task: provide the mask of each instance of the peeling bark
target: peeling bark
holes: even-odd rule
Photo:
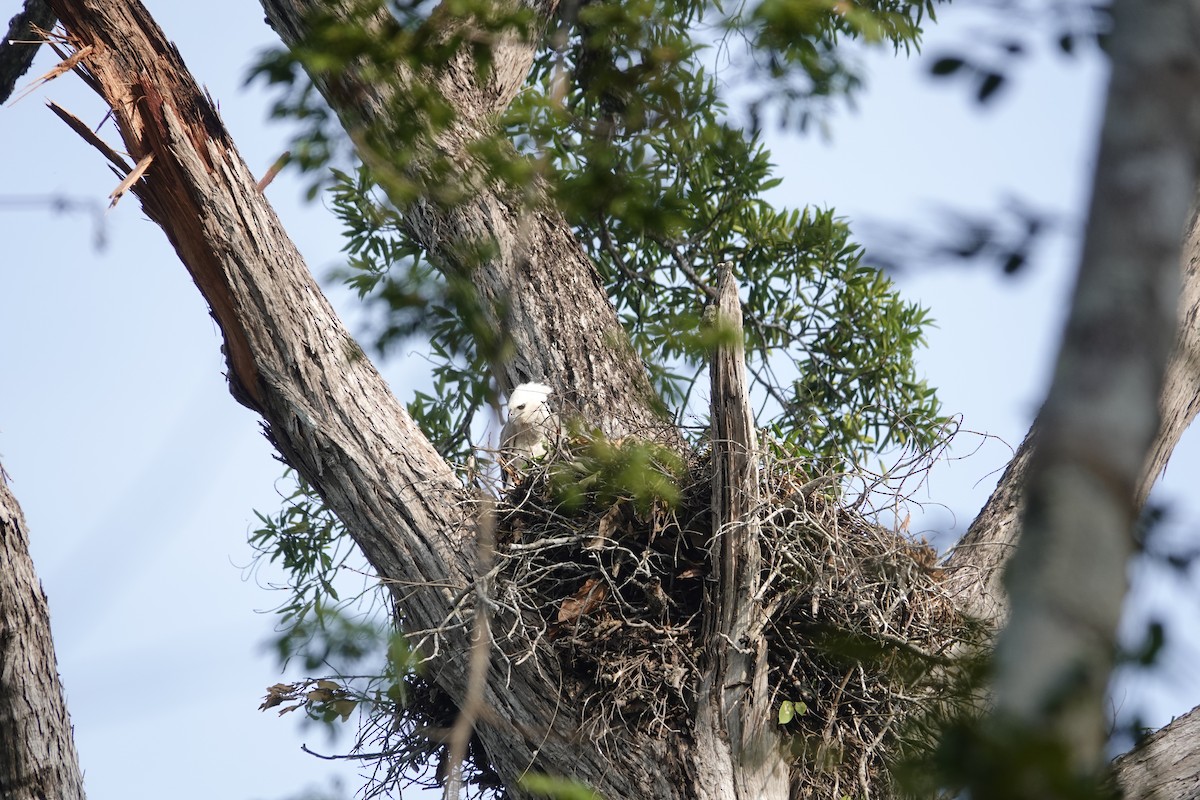
[[[706,664],[698,697],[696,728],[697,749],[695,782],[698,798],[772,799],[788,797],[788,770],[781,757],[781,745],[772,726],[764,613],[759,592],[762,571],[761,530],[757,515],[762,511],[757,440],[746,380],[741,305],[731,265],[725,264],[720,272],[717,302],[707,315],[718,329],[732,332],[737,341],[717,348],[711,361],[712,477],[713,533],[709,559],[718,572],[705,597]]]
[[[58,674],[45,593],[37,579],[28,550],[29,538],[23,514],[7,485],[0,466],[0,795],[7,800],[41,800],[45,798],[81,800],[85,795],[71,727]]]

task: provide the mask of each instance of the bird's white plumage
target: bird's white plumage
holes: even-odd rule
[[[558,425],[557,415],[549,408],[548,399],[553,390],[549,386],[538,383],[524,383],[515,387],[509,397],[507,417],[501,433],[501,464],[507,468],[519,469],[527,460],[544,456],[547,452],[550,442],[557,437]]]

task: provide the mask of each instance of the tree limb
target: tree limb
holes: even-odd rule
[[[1200,740],[1200,709],[1193,709],[1149,737],[1133,750],[1116,759],[1113,765],[1113,780],[1122,789],[1126,800],[1200,800],[1200,749],[1196,745]]]
[[[57,667],[45,594],[37,579],[28,550],[29,539],[24,517],[0,467],[0,646],[0,785],[6,800],[39,800],[43,798],[84,799],[83,783]]]

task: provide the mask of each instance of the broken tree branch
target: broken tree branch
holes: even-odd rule
[[[705,599],[706,667],[698,697],[696,733],[698,747],[712,749],[714,756],[695,759],[702,773],[696,777],[700,797],[752,799],[788,798],[788,770],[780,755],[780,743],[772,728],[766,642],[760,621],[764,612],[759,594],[762,577],[761,526],[759,520],[761,498],[757,438],[746,382],[741,304],[731,264],[721,266],[716,303],[705,316],[724,342],[716,348],[711,362],[712,496],[713,531],[709,559],[716,572],[716,581],[709,581]],[[740,771],[729,771],[730,763],[742,766]]]

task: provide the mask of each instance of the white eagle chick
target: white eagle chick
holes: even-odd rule
[[[527,461],[544,456],[548,451],[551,442],[557,438],[559,426],[558,416],[550,409],[547,400],[553,390],[549,386],[538,383],[524,383],[515,387],[509,397],[507,418],[501,433],[500,448],[500,463],[506,478],[512,473],[521,469]]]

